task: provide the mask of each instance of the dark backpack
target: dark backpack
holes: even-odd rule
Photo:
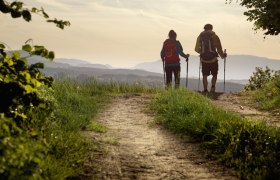
[[[212,37],[212,33],[208,32],[204,32],[200,34],[201,46],[201,52],[200,57],[204,60],[210,60],[216,57],[218,57],[218,54],[215,49]]]

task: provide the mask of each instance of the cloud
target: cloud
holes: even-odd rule
[[[159,58],[159,51],[163,41],[167,36],[168,30],[173,29],[178,33],[178,38],[188,53],[194,53],[193,50],[197,35],[202,31],[204,24],[209,22],[214,25],[214,30],[220,35],[223,45],[232,53],[237,53],[252,54],[257,55],[263,53],[263,56],[272,57],[278,57],[279,37],[275,41],[272,37],[263,42],[261,32],[256,36],[252,30],[252,23],[246,21],[246,17],[243,15],[244,9],[236,3],[227,5],[224,0],[157,0],[153,1],[147,0],[38,0],[24,0],[26,4],[33,7],[43,7],[50,16],[71,21],[71,27],[62,31],[47,23],[40,17],[34,19],[28,24],[21,19],[13,20],[4,17],[0,17],[1,25],[1,34],[7,38],[2,40],[13,47],[20,43],[31,37],[37,42],[47,45],[55,50],[60,57],[79,58],[107,61],[114,60],[115,64],[125,62],[133,64],[137,61],[155,60]],[[13,28],[14,24],[18,28]]]

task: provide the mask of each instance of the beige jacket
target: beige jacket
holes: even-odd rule
[[[215,50],[216,50],[222,59],[225,58],[221,43],[219,38],[215,33],[214,31],[210,30],[207,31],[212,33],[213,42]],[[201,44],[200,35],[199,35],[196,42],[195,51],[200,54],[201,52],[201,48],[202,50]],[[216,57],[211,60],[206,61],[202,59],[201,60],[202,62],[209,63],[213,63],[219,60],[218,59],[217,57]]]

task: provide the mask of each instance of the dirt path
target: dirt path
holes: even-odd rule
[[[93,160],[100,162],[96,165],[99,169],[96,175],[98,179],[186,179],[237,179],[221,166],[215,162],[205,158],[198,144],[187,137],[178,136],[168,132],[159,126],[153,123],[154,121],[153,116],[144,110],[151,97],[144,95],[130,95],[132,96],[119,97],[115,99],[109,108],[99,115],[99,121],[105,124],[108,128],[108,132],[98,136],[94,133],[87,134],[92,138],[96,138],[102,143],[106,153],[102,152],[97,156],[100,158]]]
[[[213,97],[212,95],[213,101],[213,103],[217,106],[221,107],[226,110],[238,113],[242,115],[243,117],[247,117],[254,120],[263,120],[267,122],[267,124],[274,126],[280,127],[280,115],[276,113],[270,113],[266,111],[261,111],[254,108],[248,105],[240,95],[232,93],[218,93]]]

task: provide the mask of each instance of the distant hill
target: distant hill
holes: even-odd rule
[[[56,79],[60,79],[73,78],[79,80],[85,80],[89,78],[93,77],[99,80],[108,82],[113,81],[128,83],[133,83],[144,84],[152,86],[162,87],[164,86],[163,77],[162,71],[156,72],[151,72],[147,70],[139,69],[115,69],[108,65],[95,64],[91,64],[86,61],[74,59],[66,59],[60,58],[53,61],[49,61],[41,57],[37,56],[28,57],[29,62],[27,63],[32,64],[40,62],[44,63],[45,68],[41,71],[47,75],[53,76]],[[226,92],[238,92],[244,89],[244,81],[236,80],[234,81],[227,81],[226,86]],[[194,90],[201,90],[203,85],[198,83],[198,78],[193,78],[189,76],[188,84],[188,88]],[[223,91],[223,82],[218,81],[217,86],[217,91]],[[182,75],[181,82],[181,86],[184,87],[187,80]],[[156,68],[158,63],[160,65],[160,61],[152,63],[147,64],[153,64]],[[22,57],[28,56],[27,52],[22,52]],[[142,65],[146,65],[145,63]]]
[[[263,67],[267,66],[271,69],[275,70],[279,70],[280,68],[280,60],[275,60],[262,57],[259,57],[247,55],[230,55],[227,57],[226,64],[226,79],[229,80],[248,80],[255,70],[255,67]],[[135,66],[134,68],[137,69],[141,69],[153,72],[162,73],[163,71],[162,62],[163,61],[159,60],[158,61],[142,63]],[[199,75],[199,57],[197,56],[190,56],[189,61],[189,77],[196,77],[196,79]],[[218,79],[223,79],[224,77],[224,60],[220,60],[219,63],[219,72]],[[181,63],[181,70],[182,76],[185,76],[186,72],[186,62],[182,58]]]
[[[83,67],[99,68],[102,69],[110,69],[113,67],[109,65],[97,64],[93,64],[86,61],[75,59],[67,59],[61,58],[57,58],[54,61],[55,63],[59,63],[68,64],[72,66]]]

